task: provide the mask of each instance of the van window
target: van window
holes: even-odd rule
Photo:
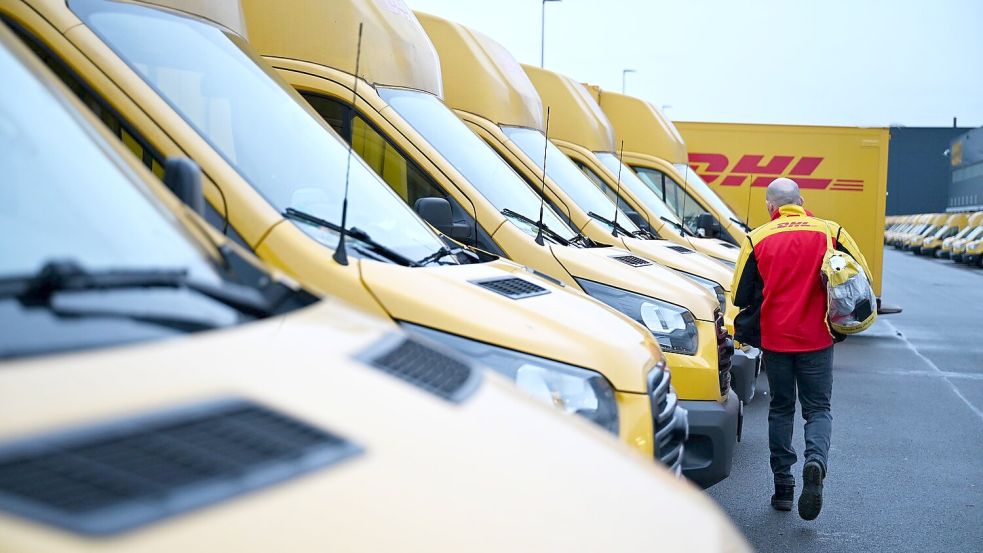
[[[617,196],[616,191],[608,186],[604,179],[591,168],[580,161],[574,160],[575,165],[586,175],[588,179],[600,189],[610,201],[616,202],[620,211],[634,210],[631,206],[621,198]]]
[[[354,227],[376,242],[408,259],[421,259],[434,253],[444,245],[422,220],[358,158],[348,163],[348,149],[301,97],[262,61],[243,38],[196,17],[140,4],[99,0],[69,1],[70,9],[111,48],[276,210],[285,215],[293,210],[327,222],[325,226],[309,220],[297,220],[292,223],[312,239],[333,250],[337,244],[344,200],[348,199],[346,226]],[[384,258],[355,240],[348,246],[354,255]]]
[[[21,38],[23,43],[31,49],[43,63],[49,67],[59,78],[109,129],[135,156],[159,178],[163,179],[164,171],[163,156],[150,146],[148,141],[139,135],[116,114],[100,97],[96,96],[66,64],[23,27],[5,18],[2,20]]]
[[[512,142],[537,164],[537,168],[542,172],[543,153],[546,152],[547,174],[584,212],[593,212],[610,220],[614,220],[615,205],[613,201],[614,193],[606,194],[606,187],[586,175],[560,150],[552,142],[548,141],[542,131],[520,127],[502,126],[503,130]],[[636,232],[640,229],[622,213],[617,218],[622,225],[631,232]],[[560,210],[555,211],[562,214]]]
[[[472,231],[467,241],[487,251],[503,255],[500,249],[483,229],[478,228],[478,237],[474,236],[475,221],[473,217],[451,196],[440,187],[415,164],[404,156],[392,143],[361,116],[354,113],[351,107],[338,100],[318,94],[301,91],[301,95],[345,141],[353,144],[352,148],[408,205],[413,206],[418,199],[429,197],[438,197],[446,199],[451,204],[453,221],[467,225]]]
[[[414,164],[405,158],[394,146],[359,115],[353,115],[350,107],[338,101],[320,95],[302,92],[301,94],[322,117],[347,141],[353,143],[353,150],[403,198],[409,205],[413,205],[416,200],[423,197],[441,197],[453,201]]]
[[[645,167],[635,167],[634,169],[641,181],[647,185],[649,189],[658,194],[682,221],[686,228],[692,232],[696,232],[696,223],[700,215],[708,213],[683,187],[667,174],[659,170]]]

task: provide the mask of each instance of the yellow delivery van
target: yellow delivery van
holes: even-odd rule
[[[928,218],[928,222],[926,226],[918,232],[910,234],[906,237],[901,245],[902,250],[911,251],[918,254],[924,239],[933,235],[945,226],[950,215],[941,213],[939,214],[933,214]]]
[[[907,240],[913,236],[922,232],[926,229],[934,214],[919,214],[912,217],[909,223],[891,234],[889,244],[898,249],[902,248]]]
[[[649,551],[654,546],[714,553],[751,550],[719,509],[700,492],[634,455],[588,423],[566,420],[516,393],[510,383],[440,349],[406,336],[393,325],[330,300],[322,301],[266,270],[182,205],[0,24],[0,133],[5,203],[18,209],[0,214],[6,237],[0,291],[4,332],[0,336],[0,542],[2,551],[226,551],[247,552],[336,550],[374,552],[425,544],[428,551],[599,550]],[[167,183],[196,209],[201,207],[199,174],[187,159],[166,160]]]
[[[686,145],[674,124],[654,105],[641,99],[587,85],[590,91],[613,127],[616,145],[624,144],[624,162],[672,209],[691,233],[721,240],[733,247],[739,247],[750,227],[689,167]]]
[[[913,250],[916,254],[937,257],[942,245],[943,240],[956,235],[968,224],[968,215],[964,213],[953,214],[948,215],[944,224],[934,232],[929,235],[924,237],[921,244],[916,244]]]
[[[257,56],[242,37],[242,14],[238,3],[175,0],[170,10],[146,3],[87,0],[68,2],[33,0],[0,4],[0,14],[152,170],[168,157],[186,155],[197,161],[206,177],[204,214],[210,223],[266,261],[312,289],[340,297],[368,312],[387,316],[409,331],[448,344],[513,379],[522,389],[566,411],[583,416],[652,457],[657,428],[679,450],[685,434],[685,411],[674,409],[660,349],[648,329],[604,305],[566,287],[557,286],[512,263],[448,246],[365,165],[312,109]]]
[[[804,207],[817,217],[835,220],[850,231],[868,262],[874,280],[873,287],[877,296],[881,295],[884,227],[887,186],[887,160],[890,135],[888,129],[784,125],[697,123],[676,121],[676,125],[688,148],[689,163],[699,176],[752,228],[769,220],[764,198],[766,186],[776,177],[790,177],[798,182],[805,202]]]
[[[939,256],[943,258],[950,258],[953,252],[954,245],[958,243],[962,246],[964,238],[977,231],[975,230],[983,224],[983,211],[970,214],[965,227],[952,237],[944,239]]]

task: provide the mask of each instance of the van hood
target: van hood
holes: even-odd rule
[[[698,251],[710,257],[736,264],[740,249],[725,241],[715,238],[688,237],[690,244]]]
[[[693,274],[716,282],[729,292],[732,284],[733,271],[719,262],[697,251],[666,240],[645,240],[628,237],[622,238],[626,248],[636,254],[676,270]]]
[[[657,344],[645,328],[610,308],[567,286],[560,286],[539,277],[521,266],[505,261],[465,265],[451,265],[410,269],[390,264],[366,261],[361,264],[365,284],[394,319],[416,324],[502,347],[590,369],[604,374],[616,389],[628,392],[645,393],[647,374],[662,354]],[[543,288],[548,293],[512,300],[474,282],[515,276]]]
[[[562,416],[524,396],[494,374],[485,374],[479,388],[461,404],[449,403],[350,358],[353,353],[366,350],[394,327],[344,310],[313,307],[302,312],[245,326],[143,345],[6,362],[0,374],[0,448],[17,439],[32,440],[66,430],[84,441],[91,424],[122,423],[140,428],[141,416],[221,398],[241,398],[340,437],[358,448],[351,456],[293,478],[99,539],[0,512],[0,549],[14,551],[96,551],[137,553],[210,549],[248,553],[281,550],[397,551],[421,543],[429,551],[502,551],[528,548],[558,552],[578,548],[642,551],[652,538],[637,528],[654,528],[668,547],[711,553],[734,547],[746,552],[745,544],[716,507],[696,490],[575,416]],[[603,506],[583,510],[585,499],[604,497]],[[386,522],[386,532],[377,532],[380,519]],[[520,458],[522,470],[508,470]]]
[[[567,271],[576,278],[586,279],[644,295],[684,307],[692,312],[696,319],[714,322],[714,312],[717,306],[717,298],[704,288],[673,271],[656,263],[639,266],[632,266],[616,258],[628,256],[634,257],[632,253],[623,249],[610,247],[600,248],[576,248],[553,246],[551,250],[556,258]]]

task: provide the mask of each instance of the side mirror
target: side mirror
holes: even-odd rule
[[[721,229],[719,222],[710,213],[702,213],[697,217],[696,226],[697,234],[702,237],[710,238],[714,238],[720,235]]]
[[[446,199],[437,197],[425,197],[416,200],[413,207],[416,213],[440,232],[456,240],[462,240],[468,238],[470,231],[468,225],[453,222],[451,205]]]
[[[624,212],[633,223],[641,229],[647,232],[651,232],[651,228],[647,220],[640,214],[636,211],[629,209],[624,210]]]
[[[182,202],[188,206],[200,216],[205,218],[205,202],[200,167],[187,157],[171,157],[166,160],[164,166],[164,183]]]

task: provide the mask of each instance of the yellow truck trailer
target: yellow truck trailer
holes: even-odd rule
[[[689,164],[711,188],[752,228],[769,220],[764,198],[766,186],[776,177],[787,177],[796,180],[802,191],[806,209],[818,217],[835,220],[849,230],[869,263],[875,292],[880,297],[882,281],[883,241],[887,186],[887,164],[890,135],[888,129],[814,126],[675,122],[687,145]]]

